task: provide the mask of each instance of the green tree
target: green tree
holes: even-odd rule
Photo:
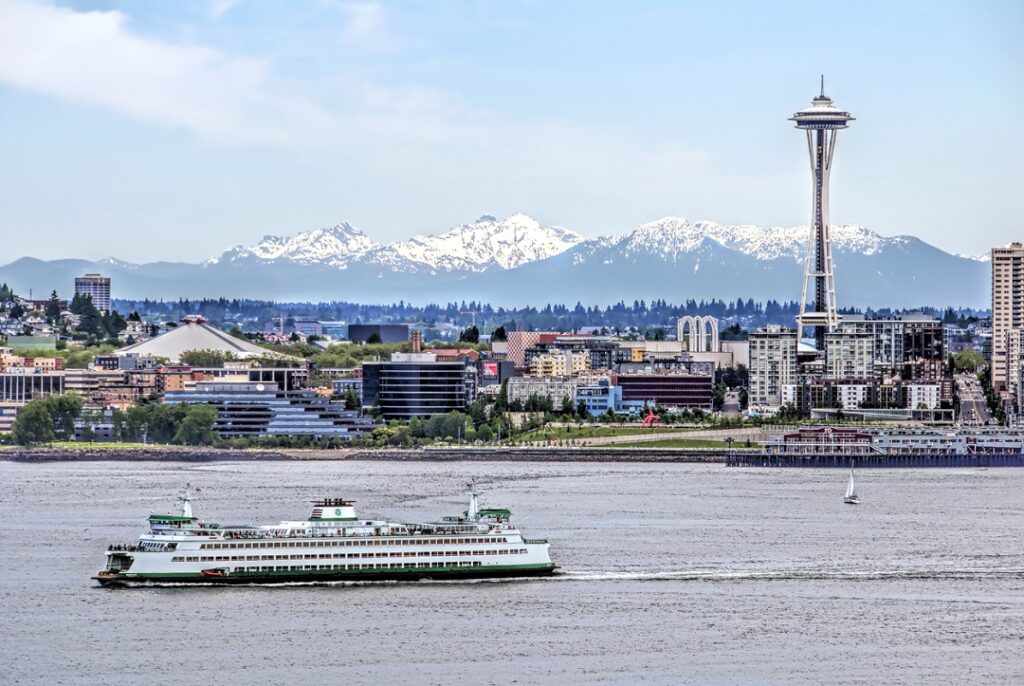
[[[81,416],[83,401],[81,397],[64,393],[63,395],[51,395],[43,401],[51,417],[53,432],[57,440],[73,440],[76,420]]]
[[[478,399],[469,405],[468,411],[475,428],[479,428],[487,423],[487,416],[486,405],[482,399]]]
[[[495,411],[500,412],[509,409],[508,394],[508,379],[502,381],[500,388],[495,400]]]
[[[349,388],[346,392],[344,398],[345,410],[360,410],[362,405],[361,399],[357,391],[353,388]]]
[[[196,367],[209,368],[224,368],[226,361],[231,361],[236,359],[232,353],[215,350],[205,349],[193,350],[183,352],[180,356],[180,362],[185,365]]]
[[[481,441],[486,442],[490,442],[493,438],[493,432],[490,426],[485,423],[478,428],[476,432],[476,438]]]
[[[106,335],[106,330],[104,325],[103,316],[95,306],[90,295],[82,295],[76,294],[70,309],[74,313],[79,315],[80,319],[76,331],[89,335],[99,337]]]
[[[58,296],[56,291],[54,289],[45,307],[44,314],[47,320],[51,325],[55,325],[60,320],[61,312]]]
[[[366,341],[367,344],[379,344],[383,343],[381,336],[375,332],[369,335]]]
[[[713,408],[720,411],[724,403],[725,391],[725,386],[721,383],[717,383],[713,385],[712,395],[713,397]]]
[[[491,341],[507,341],[507,335],[505,327],[501,325],[494,329],[491,335]]]
[[[41,400],[31,401],[21,408],[13,425],[11,433],[13,442],[19,445],[28,446],[51,443],[56,439],[53,429],[53,418],[45,402]]]
[[[581,419],[588,419],[590,416],[590,414],[586,404],[583,400],[580,400],[576,407],[576,412],[577,416]]]
[[[953,354],[953,363],[956,370],[962,372],[967,371],[974,372],[984,366],[985,362],[983,355],[976,350],[970,349],[966,349]]]
[[[104,329],[107,335],[111,337],[115,337],[127,328],[127,323],[120,313],[113,311],[104,314],[102,320]]]
[[[460,342],[474,343],[479,343],[479,329],[475,324],[461,331],[459,338]]]
[[[217,437],[213,428],[218,415],[216,408],[211,405],[194,405],[189,407],[178,425],[173,438],[174,443],[185,445],[211,445]]]

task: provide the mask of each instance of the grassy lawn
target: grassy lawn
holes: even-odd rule
[[[180,446],[174,446],[159,444],[148,444],[129,442],[89,442],[67,441],[58,441],[48,445],[50,447],[80,449],[127,449],[138,448],[155,449],[164,448],[180,448]]]
[[[617,443],[606,447],[613,448],[717,448],[724,449],[729,447],[729,442],[722,440],[690,439],[667,439],[652,441]],[[745,441],[734,441],[732,446],[734,450],[755,449],[759,446],[753,443],[753,448],[746,448]]]
[[[659,427],[655,428],[633,427],[585,427],[572,427],[544,428],[535,430],[517,437],[516,442],[528,442],[548,440],[564,440],[603,437],[641,435],[656,433],[675,432],[695,430],[691,427]]]

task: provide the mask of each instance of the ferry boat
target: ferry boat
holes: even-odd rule
[[[403,523],[357,517],[353,502],[336,497],[315,501],[309,519],[262,526],[228,526],[202,521],[193,514],[191,489],[188,485],[178,496],[177,514],[150,514],[148,531],[134,544],[108,546],[106,567],[93,578],[103,586],[129,586],[166,583],[245,584],[296,582],[490,578],[552,575],[558,567],[551,562],[547,540],[524,538],[518,527],[510,522],[511,512],[503,508],[481,508],[477,494],[470,493],[468,509],[459,516],[444,517],[436,522]]]

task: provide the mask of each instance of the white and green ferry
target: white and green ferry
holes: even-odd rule
[[[548,541],[524,538],[507,509],[479,507],[477,494],[470,494],[468,509],[461,515],[426,523],[405,523],[358,518],[352,502],[337,497],[315,501],[309,519],[262,526],[227,526],[202,521],[193,514],[191,489],[187,486],[179,496],[177,514],[150,514],[148,531],[140,536],[138,543],[108,547],[106,568],[94,577],[102,586],[124,586],[171,583],[251,584],[293,582],[491,578],[551,575],[557,569],[550,559]]]

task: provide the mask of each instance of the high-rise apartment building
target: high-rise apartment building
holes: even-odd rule
[[[797,383],[798,365],[797,359],[798,347],[798,331],[773,325],[751,333],[749,337],[749,404],[753,407],[764,406],[777,407],[783,404],[783,387]]]
[[[110,312],[111,308],[111,295],[110,278],[97,273],[88,273],[83,276],[75,278],[75,295],[86,295],[90,296],[93,304],[100,312]]]
[[[941,321],[931,316],[918,313],[908,313],[888,318],[869,318],[859,314],[844,314],[839,324],[838,333],[850,335],[866,335],[872,338],[874,361],[877,365],[895,366],[914,361],[937,359],[945,361],[944,348],[945,332]]]
[[[866,379],[873,378],[875,365],[874,336],[865,332],[854,332],[834,331],[826,334],[825,339],[826,361],[826,373],[828,377],[835,379]]]
[[[1017,241],[1005,247],[993,248],[991,252],[992,298],[992,331],[991,376],[993,388],[997,393],[1007,389],[1009,383],[1007,357],[1007,336],[1011,330],[1024,328],[1024,244]]]
[[[1008,414],[1013,420],[1013,425],[1021,426],[1024,419],[1024,328],[1010,329],[1006,337],[1006,354],[1007,384],[1006,389],[1009,396]]]

